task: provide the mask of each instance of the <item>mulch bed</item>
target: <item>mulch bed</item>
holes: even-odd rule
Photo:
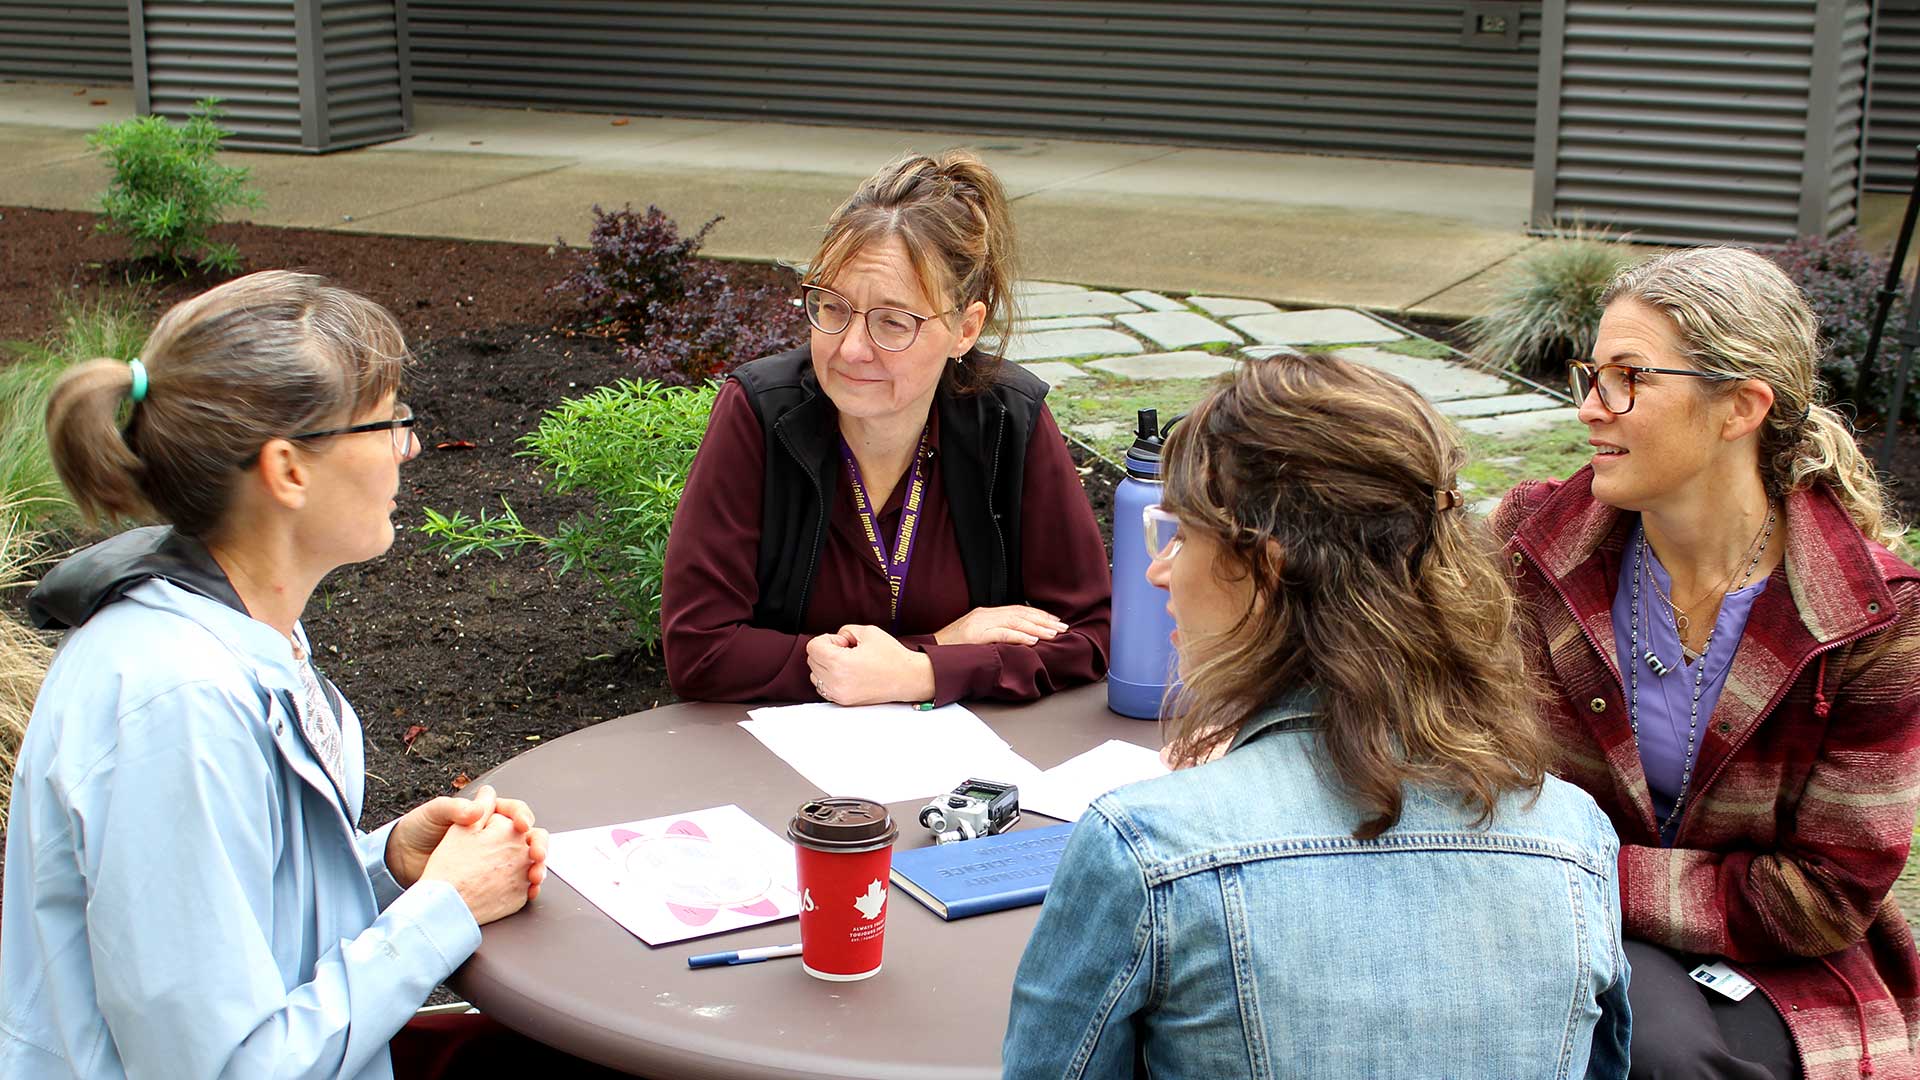
[[[423,507],[476,514],[508,499],[529,527],[545,532],[593,504],[587,498],[550,495],[535,462],[517,455],[519,438],[559,401],[631,374],[608,341],[553,328],[569,317],[565,304],[545,291],[571,268],[568,255],[543,246],[361,235],[229,224],[216,237],[239,246],[246,269],[293,268],[319,272],[384,304],[398,316],[418,357],[405,392],[422,420],[423,455],[403,470],[396,544],[384,558],[330,574],[310,603],[304,620],[322,667],[339,682],[360,714],[366,731],[368,784],[364,823],[377,824],[545,741],[597,722],[673,701],[658,654],[640,650],[609,604],[583,574],[559,575],[536,556],[478,556],[456,563],[428,550],[416,531]],[[116,286],[146,276],[150,269],[126,262],[123,242],[95,233],[91,214],[0,207],[0,342],[36,337],[53,325],[57,292]],[[1077,448],[1089,494],[1106,530],[1118,475],[1111,466]],[[205,275],[150,286],[156,312],[225,278]],[[782,279],[789,272],[760,264],[720,263],[738,285]]]

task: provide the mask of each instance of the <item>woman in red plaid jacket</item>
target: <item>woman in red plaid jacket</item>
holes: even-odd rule
[[[1801,293],[1771,262],[1741,249],[1675,251],[1623,272],[1609,285],[1592,360],[1572,364],[1572,382],[1595,452],[1590,464],[1566,480],[1518,486],[1493,519],[1515,571],[1557,754],[1556,773],[1592,793],[1621,835],[1620,876],[1630,981],[1634,1077],[1920,1077],[1920,956],[1890,889],[1906,862],[1920,799],[1920,574],[1888,550],[1900,530],[1885,511],[1878,481],[1839,416],[1817,402],[1818,324]]]

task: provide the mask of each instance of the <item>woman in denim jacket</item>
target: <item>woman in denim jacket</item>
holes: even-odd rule
[[[1073,835],[1017,975],[1004,1057],[1007,1077],[1411,1077],[1624,1077],[1629,1029],[1613,829],[1587,794],[1544,774],[1545,747],[1513,622],[1513,600],[1481,525],[1460,508],[1455,477],[1465,455],[1443,420],[1405,383],[1333,358],[1308,355],[1246,364],[1213,391],[1171,437],[1162,506],[1149,509],[1150,580],[1169,590],[1183,690],[1172,703],[1167,755],[1178,771],[1097,799]]]

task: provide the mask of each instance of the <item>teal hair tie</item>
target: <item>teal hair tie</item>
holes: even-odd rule
[[[148,384],[148,377],[146,369],[141,360],[136,357],[128,362],[131,371],[132,379],[130,394],[131,400],[135,403],[141,402],[147,394]]]

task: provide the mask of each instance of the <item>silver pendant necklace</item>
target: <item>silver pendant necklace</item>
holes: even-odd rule
[[[1700,650],[1691,700],[1689,721],[1680,788],[1672,808],[1664,821],[1657,823],[1663,837],[1678,819],[1686,803],[1696,758],[1699,707],[1704,687],[1707,660],[1718,625],[1717,617]],[[1673,669],[1661,661],[1652,649],[1649,630],[1649,646],[1642,655],[1639,636],[1641,579],[1651,577],[1649,549],[1643,524],[1638,532],[1630,607],[1630,656],[1641,655],[1655,675],[1664,675]],[[1729,592],[1746,587],[1770,543],[1777,517],[1776,511],[1769,504],[1769,513],[1758,541],[1739,581]],[[1639,742],[1638,685],[1639,664],[1630,661],[1626,665],[1629,672],[1629,719],[1636,746]]]

